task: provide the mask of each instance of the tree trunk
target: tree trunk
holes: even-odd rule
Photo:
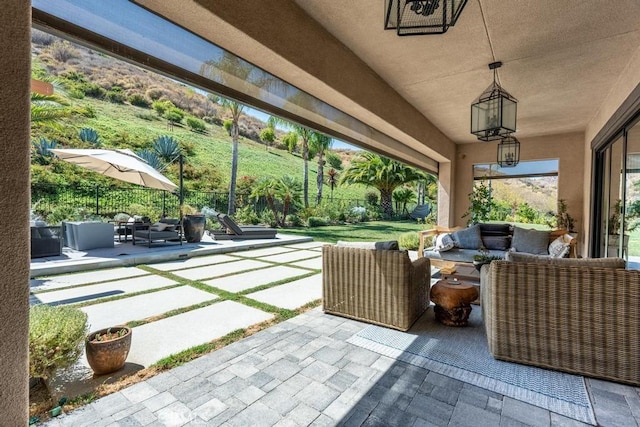
[[[389,218],[393,217],[392,191],[386,190],[382,190],[381,188],[380,192],[381,196],[381,206],[383,210],[383,211]]]
[[[317,181],[317,188],[316,205],[320,205],[322,199],[323,185],[324,179],[323,174],[324,156],[324,152],[320,151],[318,154],[318,158]]]
[[[238,142],[239,134],[237,120],[234,119],[231,131],[232,131],[232,154],[231,175],[231,179],[229,192],[228,211],[228,215],[232,215],[235,214],[236,182],[238,162]]]
[[[304,205],[307,209],[309,205],[308,200],[308,188],[309,184],[308,175],[308,152],[309,154],[308,140],[305,138],[303,138],[302,151],[302,155],[304,163],[303,170],[303,191]]]

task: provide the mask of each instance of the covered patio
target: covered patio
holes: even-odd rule
[[[488,63],[503,61],[498,74],[501,84],[519,100],[516,135],[521,144],[520,160],[559,159],[557,198],[564,199],[577,224],[581,256],[599,256],[608,208],[614,199],[605,188],[623,188],[618,166],[609,159],[628,151],[605,150],[619,140],[622,147],[634,147],[632,127],[640,111],[640,6],[635,0],[620,0],[605,6],[596,1],[536,2],[515,3],[496,0],[469,0],[456,25],[443,35],[400,37],[383,29],[385,4],[382,0],[364,6],[362,2],[290,0],[262,0],[258,11],[253,3],[233,1],[156,2],[144,0],[123,3],[158,19],[176,24],[200,42],[213,43],[310,96],[301,106],[231,78],[214,80],[189,69],[181,57],[163,58],[146,51],[131,21],[117,24],[113,33],[91,26],[106,22],[95,18],[82,2],[35,1],[33,10],[28,2],[9,0],[0,19],[0,41],[3,63],[0,73],[4,86],[0,96],[4,108],[2,141],[0,210],[8,220],[0,232],[4,274],[0,284],[3,345],[0,349],[1,395],[7,403],[3,417],[12,425],[27,424],[27,350],[29,274],[29,146],[30,28],[33,23],[207,90],[216,92],[439,175],[438,221],[441,226],[461,225],[473,184],[473,164],[496,162],[496,142],[480,142],[469,132],[470,104],[492,81]],[[518,421],[533,425],[572,424],[551,414],[538,415],[536,410],[500,396],[490,395],[381,357],[367,381],[377,382],[389,375],[412,373],[423,380],[418,387],[438,387],[458,393],[447,422],[467,424],[482,419],[492,424]],[[353,331],[353,323],[316,313],[294,319],[285,328],[266,331],[251,344],[237,343],[236,351],[269,351],[261,340],[273,333],[284,342],[286,332],[299,328],[298,334],[312,334],[331,348],[346,349],[342,334],[325,336],[324,330]],[[591,380],[593,404],[604,403],[599,422],[610,425],[638,423],[638,390]],[[365,420],[351,414],[340,421],[424,425],[408,404],[397,418],[380,420],[369,412]],[[480,412],[464,403],[469,391],[487,402]],[[204,357],[189,373],[187,364],[177,375],[195,378],[208,362]],[[213,364],[237,359],[231,348],[220,355],[210,355]],[[339,395],[351,402],[367,402],[363,395],[346,393],[346,386]],[[140,386],[135,393],[163,393]],[[495,418],[496,401],[502,401],[499,418]],[[330,421],[318,415],[314,421],[331,425]],[[369,398],[380,402],[387,391]],[[153,45],[157,53],[166,48],[162,43]],[[526,420],[516,417],[526,412],[534,415]],[[120,392],[110,399],[124,399],[126,392]],[[615,417],[623,413],[629,416],[621,420]],[[241,417],[228,422],[242,424]]]

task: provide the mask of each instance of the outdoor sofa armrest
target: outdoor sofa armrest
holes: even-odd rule
[[[419,242],[418,257],[420,258],[424,257],[425,244],[426,238],[431,238],[440,234],[453,232],[460,229],[462,227],[457,227],[449,228],[441,226],[436,226],[432,229],[419,231]]]

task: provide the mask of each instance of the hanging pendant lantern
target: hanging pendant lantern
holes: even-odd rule
[[[500,167],[515,167],[519,163],[520,157],[520,143],[514,136],[510,135],[501,140],[498,145],[497,154],[497,162]]]
[[[468,0],[386,0],[385,15],[385,30],[396,29],[399,36],[437,34],[442,34],[446,32],[450,26],[454,26],[462,10],[466,4]]]
[[[471,106],[471,133],[477,136],[479,140],[486,141],[491,141],[500,139],[516,131],[516,122],[517,100],[501,87],[496,80],[496,70],[503,64],[500,61],[489,64],[489,68],[494,71],[494,77],[493,82],[474,102]]]

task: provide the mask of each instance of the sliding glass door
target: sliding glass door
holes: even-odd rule
[[[604,148],[596,154],[596,172],[599,182],[597,186],[600,200],[597,215],[599,219],[597,234],[599,244],[596,256],[605,257],[622,257],[630,261],[640,261],[640,230],[638,226],[640,219],[640,121],[636,121],[625,128]]]

